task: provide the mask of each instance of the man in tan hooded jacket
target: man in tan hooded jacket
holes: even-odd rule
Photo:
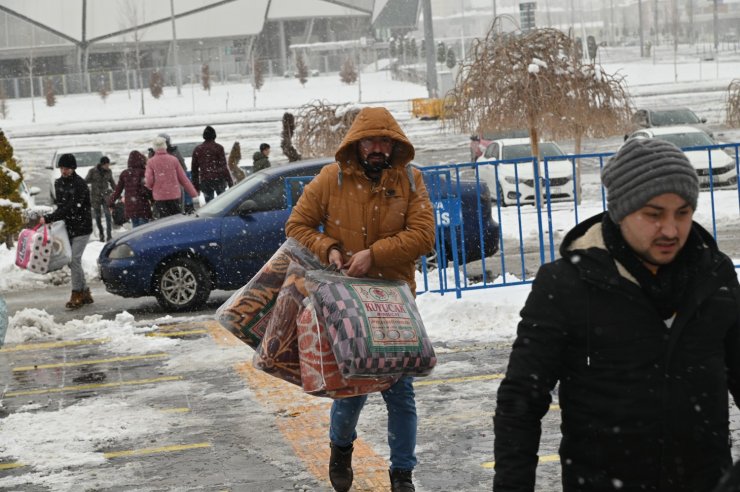
[[[286,224],[286,236],[295,238],[326,262],[346,269],[349,276],[404,280],[415,293],[415,259],[435,249],[435,231],[433,211],[421,173],[409,164],[414,156],[414,148],[392,115],[384,108],[364,108],[358,115],[336,153],[336,163],[324,167],[321,172],[305,189]],[[393,492],[413,492],[412,472],[416,462],[415,454],[417,418],[411,377],[404,377],[382,394],[388,408],[388,440],[390,448],[390,477]],[[330,418],[330,439],[331,455],[329,469],[330,480],[336,491],[348,491],[353,479],[351,459],[359,416],[367,395],[333,401]]]

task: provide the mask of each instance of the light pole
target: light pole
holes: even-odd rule
[[[714,48],[715,54],[718,50],[718,11],[717,6],[718,0],[713,0],[713,20],[714,42]]]
[[[464,12],[465,12],[464,0],[461,0],[460,5],[461,3],[461,60],[465,59],[465,16]]]
[[[176,76],[177,94],[179,97],[181,94],[181,73],[178,58],[178,49],[176,31],[176,27],[174,9],[174,0],[170,0],[171,16],[172,31],[173,45],[173,55],[176,72]]]
[[[426,63],[426,81],[429,98],[436,98],[438,95],[438,87],[436,65],[436,49],[434,39],[431,0],[422,0],[425,43]]]
[[[638,0],[638,20],[639,26],[640,52],[640,57],[643,58],[644,56],[644,46],[643,23],[642,0]]]

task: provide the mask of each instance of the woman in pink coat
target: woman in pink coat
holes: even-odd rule
[[[153,193],[155,216],[160,218],[181,213],[182,194],[181,185],[192,198],[197,198],[198,193],[184,172],[177,158],[167,153],[167,147],[166,140],[161,137],[156,137],[153,143],[154,155],[148,160],[145,175],[145,184]]]

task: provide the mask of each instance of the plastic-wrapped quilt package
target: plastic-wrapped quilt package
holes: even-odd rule
[[[256,349],[262,339],[265,330],[268,324],[273,306],[284,281],[291,260],[308,269],[318,269],[322,267],[320,261],[306,248],[293,238],[288,238],[253,278],[243,287],[235,292],[216,312],[216,317],[220,324],[251,347]]]
[[[332,344],[324,328],[319,325],[313,304],[307,300],[307,307],[300,313],[297,323],[298,344],[300,357],[300,371],[303,390],[309,394],[337,399],[351,397],[385,390],[391,387],[398,379],[397,377],[361,378],[347,379],[342,376],[332,349]]]
[[[48,271],[50,272],[58,270],[69,264],[72,258],[72,249],[65,223],[64,221],[55,221],[50,226],[51,255],[49,262]]]
[[[286,271],[285,278],[271,312],[268,323],[261,341],[254,354],[253,363],[255,367],[281,379],[300,386],[301,380],[297,335],[297,320],[303,301],[308,296],[304,286],[306,269],[295,262],[291,261]]]
[[[404,282],[349,277],[334,273],[319,271],[309,271],[306,276],[306,285],[315,308],[319,325],[324,326],[332,342],[332,348],[342,375],[353,378],[403,375],[424,376],[430,374],[436,363],[436,357],[408,285]]]

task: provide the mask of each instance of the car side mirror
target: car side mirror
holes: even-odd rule
[[[256,201],[249,199],[242,203],[238,208],[238,214],[243,217],[247,216],[256,211],[258,211],[258,205]]]
[[[29,188],[29,194],[32,196],[38,195],[41,191],[41,189],[40,188],[36,186],[33,186]]]
[[[471,141],[480,141],[480,140],[479,136],[475,135],[471,135],[470,138]]]
[[[702,118],[700,119],[701,123],[706,123],[707,121],[707,119],[706,118]]]

